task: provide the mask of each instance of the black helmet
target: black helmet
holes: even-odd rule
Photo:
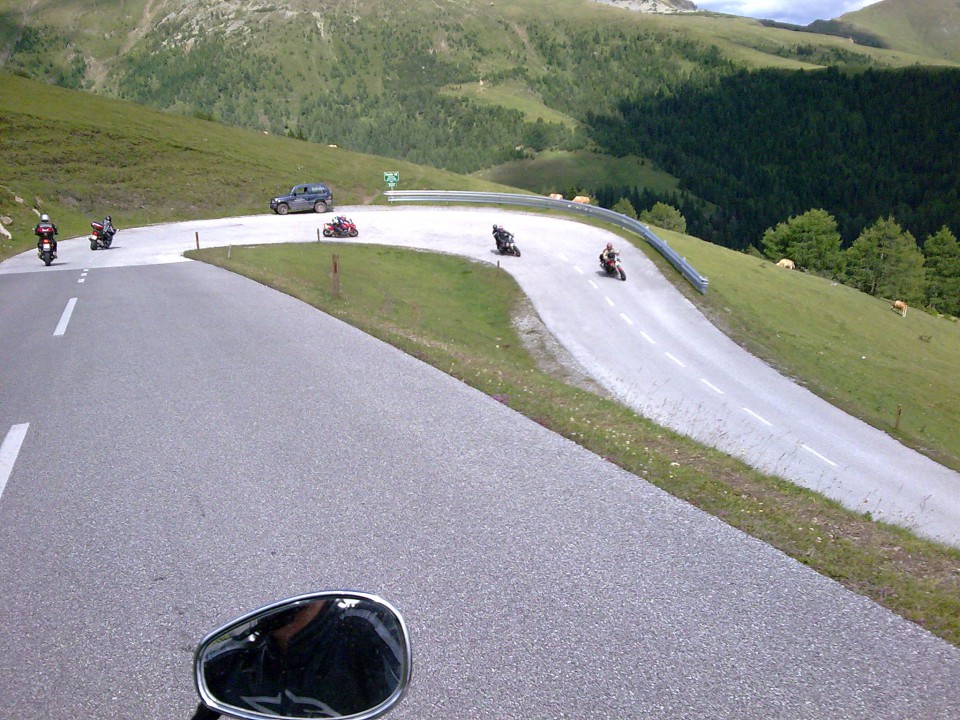
[[[110,215],[107,215],[105,219],[106,219],[107,222],[112,222],[112,219]]]
[[[498,225],[496,224],[493,225],[493,230],[496,231],[497,231],[500,229]]]

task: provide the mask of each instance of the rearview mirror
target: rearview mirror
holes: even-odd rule
[[[305,718],[345,718],[367,720],[382,715],[399,702],[411,677],[412,657],[408,633],[402,617],[389,603],[374,595],[348,591],[332,591],[299,596],[254,611],[206,635],[195,652],[195,680],[201,700],[210,710],[245,720],[271,720]]]

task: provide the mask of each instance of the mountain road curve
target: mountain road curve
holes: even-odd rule
[[[453,253],[500,265],[517,279],[547,327],[586,371],[627,405],[655,421],[746,461],[755,467],[821,493],[851,508],[949,544],[960,546],[960,474],[904,446],[885,433],[847,415],[750,355],[720,332],[670,284],[642,253],[593,226],[537,214],[486,209],[378,208],[342,208],[359,224],[362,233],[353,242],[383,243]],[[99,255],[78,245],[78,250],[94,266],[183,262],[182,252],[200,239],[201,246],[316,240],[318,227],[329,217],[309,213],[285,217],[263,216],[197,222],[125,231],[117,236],[122,248]],[[621,251],[630,280],[622,284],[601,273],[596,258],[604,244],[612,239]],[[508,224],[525,254],[522,258],[502,257],[495,252],[490,231],[494,221]],[[50,271],[28,254],[0,264],[0,272]],[[57,267],[69,268],[71,247]]]
[[[194,703],[191,650],[205,631],[255,606],[310,590],[344,587],[377,591],[402,610],[414,638],[414,681],[392,718],[955,718],[960,716],[960,650],[520,415],[495,400],[297,300],[223,270],[180,257],[199,238],[201,246],[316,240],[316,229],[329,215],[234,218],[121,230],[111,251],[91,252],[83,239],[61,241],[59,259],[48,269],[31,252],[0,263],[0,590],[1,720],[62,717],[172,719],[189,717]],[[405,245],[500,262],[517,278],[548,327],[587,371],[629,404],[664,423],[687,424],[713,445],[729,441],[787,473],[794,454],[826,493],[844,486],[843,469],[889,451],[873,434],[845,440],[823,423],[844,424],[817,401],[774,384],[747,396],[750,373],[772,373],[714,332],[635,248],[622,247],[628,282],[601,277],[596,257],[610,235],[589,226],[545,216],[496,209],[340,208],[358,223],[361,241]],[[495,256],[490,229],[495,221],[515,232],[522,258]],[[937,516],[903,511],[902,520],[925,524]],[[785,435],[791,452],[765,449]],[[846,443],[872,449],[846,458]]]

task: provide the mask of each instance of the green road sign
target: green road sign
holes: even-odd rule
[[[399,171],[393,171],[391,172],[384,172],[384,182],[389,185],[392,189],[398,184],[399,180]]]

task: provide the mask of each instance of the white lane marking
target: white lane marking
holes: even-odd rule
[[[615,307],[615,305],[614,303],[609,297],[605,296],[604,298],[610,307]]]
[[[649,344],[653,345],[657,344],[655,340],[646,333],[643,331],[641,331],[641,335]]]
[[[0,444],[0,496],[1,496],[11,473],[26,435],[30,423],[22,423],[24,424],[13,425],[7,434],[2,444]]]
[[[577,272],[582,275],[584,272],[580,267],[575,265],[574,268],[576,271]]]
[[[683,368],[685,368],[686,367],[684,363],[670,353],[665,353],[666,356],[679,366]]]
[[[744,407],[742,409],[747,413],[762,423],[769,427],[773,427],[773,424],[758,414],[748,408]]]
[[[569,258],[564,254],[560,253],[559,256],[560,259],[565,262],[569,262]]]
[[[80,277],[78,281],[78,284],[81,284],[85,282],[85,277]]]
[[[77,298],[71,298],[68,302],[65,308],[58,324],[54,332],[54,336],[62,336],[65,332],[75,306],[77,302]]]
[[[805,444],[801,444],[801,447],[818,458],[832,466],[836,468],[837,464],[814,450]]]
[[[725,393],[720,389],[705,379],[701,378],[701,382],[714,391],[719,394],[724,395]]]
[[[632,320],[625,314],[620,312],[620,316],[627,324],[632,326],[634,324]]]
[[[588,280],[589,284],[595,289],[599,289],[599,286],[592,280]]]

